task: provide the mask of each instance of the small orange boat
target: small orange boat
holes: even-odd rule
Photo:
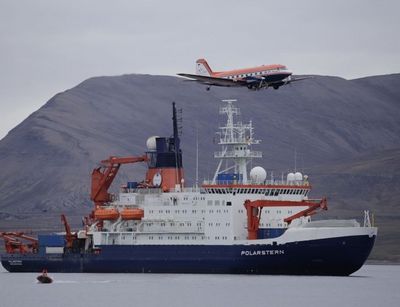
[[[114,220],[118,219],[119,215],[119,213],[117,209],[113,208],[109,209],[96,209],[94,213],[95,218],[99,220]]]
[[[121,211],[121,218],[124,220],[141,220],[144,216],[144,210],[139,208],[125,208],[125,209]]]

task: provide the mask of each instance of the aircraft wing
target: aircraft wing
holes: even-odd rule
[[[313,78],[312,76],[308,76],[306,77],[302,77],[296,78],[290,77],[292,78],[273,82],[267,82],[268,86],[272,86],[272,87],[276,86],[278,87],[289,84],[290,83],[297,81],[306,80],[304,79],[309,79]]]
[[[314,78],[312,76],[308,76],[306,77],[292,78],[288,81],[291,82],[300,81],[302,80]]]
[[[247,86],[248,82],[247,82],[243,80],[235,80],[222,78],[207,76],[198,75],[192,74],[180,73],[177,75],[193,79],[195,79],[192,81],[196,81],[207,85],[217,86],[234,87]]]

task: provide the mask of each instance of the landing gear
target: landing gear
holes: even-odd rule
[[[279,89],[279,86],[276,85],[272,87],[276,90]]]
[[[206,90],[209,91],[210,91],[211,87],[212,86],[207,86]]]

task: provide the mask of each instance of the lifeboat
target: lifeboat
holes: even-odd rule
[[[127,208],[121,211],[121,218],[124,220],[141,220],[144,216],[144,210],[139,208]]]
[[[97,209],[94,214],[95,218],[99,220],[114,220],[118,219],[119,215],[119,213],[117,209],[113,208],[109,209]]]

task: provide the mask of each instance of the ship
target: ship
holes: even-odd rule
[[[367,259],[373,247],[378,232],[368,211],[364,211],[364,220],[313,219],[314,215],[328,209],[326,196],[315,200],[309,197],[312,186],[308,176],[296,170],[276,178],[271,170],[267,172],[262,166],[249,167],[262,157],[262,152],[253,149],[261,142],[255,136],[253,122],[244,123],[241,119],[241,112],[235,100],[223,100],[218,112],[224,121],[218,129],[216,142],[220,150],[215,152],[216,172],[208,179],[198,184],[198,157],[196,161],[196,180],[192,187],[186,187],[181,144],[181,115],[174,102],[172,106],[173,133],[167,137],[152,136],[148,138],[144,155],[123,157],[111,156],[94,169],[91,176],[91,199],[94,205],[92,211],[84,220],[84,226],[79,231],[72,231],[65,216],[61,217],[66,231],[50,234],[39,234],[36,238],[20,232],[2,232],[0,236],[4,239],[6,252],[0,256],[2,265],[8,272],[65,272],[104,273],[184,273],[326,275],[347,276],[360,269]],[[134,163],[147,163],[147,173],[142,181],[130,181],[120,187],[119,193],[110,193],[109,189],[121,166]]]

